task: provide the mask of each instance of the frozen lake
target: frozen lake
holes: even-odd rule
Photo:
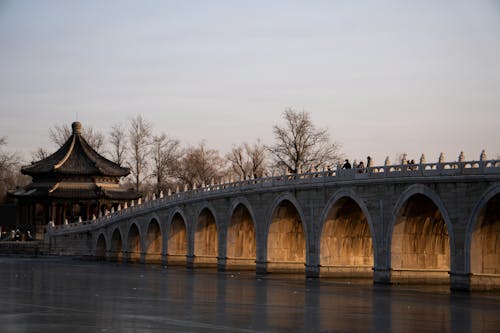
[[[495,332],[500,326],[500,293],[452,293],[445,287],[375,286],[369,281],[361,282],[324,279],[306,281],[303,276],[273,275],[257,278],[253,272],[229,272],[219,273],[214,270],[198,269],[191,271],[184,268],[82,261],[66,259],[23,259],[2,257],[0,261],[0,332],[7,332],[267,332],[303,332],[338,331],[345,332],[428,331],[453,332],[468,331]]]

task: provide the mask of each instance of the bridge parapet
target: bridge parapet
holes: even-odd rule
[[[104,215],[96,219],[55,226],[51,221],[47,227],[48,236],[85,231],[99,228],[135,214],[139,215],[156,210],[161,207],[166,207],[192,200],[205,200],[215,196],[226,195],[243,191],[261,190],[293,186],[331,184],[349,181],[362,182],[369,180],[378,180],[389,179],[393,180],[413,178],[450,177],[492,175],[500,175],[500,160],[481,160],[479,161],[467,161],[409,164],[402,164],[378,166],[374,166],[363,168],[341,169],[326,170],[296,174],[289,174],[285,173],[262,178],[241,180],[224,183],[206,185],[186,191],[173,193],[169,195],[142,202],[125,207],[113,212],[108,212]]]

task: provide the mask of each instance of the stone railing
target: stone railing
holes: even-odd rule
[[[130,205],[126,204],[115,211],[107,212],[102,216],[86,221],[80,221],[76,223],[67,223],[56,226],[51,221],[46,229],[49,234],[55,234],[88,230],[118,221],[124,217],[153,211],[159,208],[173,205],[190,200],[208,199],[212,197],[245,191],[320,183],[331,183],[347,181],[360,181],[378,179],[392,179],[412,177],[432,177],[500,174],[500,160],[483,160],[481,161],[447,162],[389,165],[360,168],[326,170],[296,174],[284,174],[261,178],[224,182],[217,184],[204,185],[190,189],[184,188],[184,191],[169,192],[165,197],[161,193],[159,198],[154,197],[143,202],[140,198],[137,202],[132,201]]]

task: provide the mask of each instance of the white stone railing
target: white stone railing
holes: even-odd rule
[[[119,207],[117,211],[108,212],[103,216],[86,221],[55,226],[51,221],[46,229],[49,234],[54,234],[81,231],[115,222],[125,216],[135,213],[139,214],[162,207],[173,205],[189,200],[207,199],[213,196],[261,189],[320,183],[330,183],[350,181],[361,181],[377,179],[392,179],[414,177],[433,177],[479,175],[500,175],[500,160],[485,160],[477,161],[430,163],[389,165],[361,168],[325,170],[316,172],[309,172],[298,174],[284,174],[255,179],[240,180],[226,183],[206,185],[181,192],[170,193],[164,197],[161,193],[159,198],[154,197],[150,200],[132,202],[130,206]]]

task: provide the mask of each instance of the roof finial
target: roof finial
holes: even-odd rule
[[[82,124],[80,122],[76,121],[77,122],[73,122],[72,125],[73,134],[81,134],[82,130]]]

